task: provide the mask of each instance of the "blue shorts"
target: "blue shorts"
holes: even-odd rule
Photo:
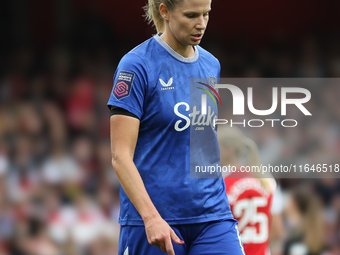
[[[178,245],[172,242],[174,249],[176,255],[211,255],[215,254],[222,255],[245,255],[240,235],[237,228],[237,221],[233,219],[225,220],[196,224],[170,225],[180,239],[186,242],[182,245]],[[144,226],[122,226],[121,228],[119,244],[119,255],[164,255],[164,253],[158,248],[149,244],[146,235]]]

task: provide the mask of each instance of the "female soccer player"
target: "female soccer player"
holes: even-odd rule
[[[180,255],[190,254],[195,255],[227,254],[238,255],[244,254],[236,223],[231,214],[222,178],[190,178],[190,170],[193,162],[200,166],[219,165],[219,150],[216,133],[210,118],[217,112],[217,107],[210,96],[208,102],[208,114],[199,116],[200,105],[190,105],[190,98],[200,98],[205,89],[214,85],[196,84],[202,88],[190,91],[190,78],[208,78],[213,82],[220,76],[220,64],[216,58],[199,46],[207,25],[211,6],[211,0],[150,0],[146,9],[148,18],[156,27],[158,34],[133,49],[122,58],[115,73],[113,89],[108,104],[111,110],[110,126],[111,132],[112,163],[121,184],[120,195],[121,208],[119,221],[121,226],[119,254],[139,255],[144,254],[156,255],[165,253]],[[194,141],[189,137],[195,133],[200,135],[196,135]]]
[[[229,201],[234,216],[239,222],[238,226],[244,246],[245,253],[250,255],[270,255],[269,246],[271,215],[271,207],[276,184],[275,180],[269,176],[261,176],[261,173],[255,173],[249,172],[251,168],[245,172],[245,167],[260,166],[260,161],[257,147],[255,142],[245,137],[239,129],[226,127],[219,127],[218,134],[218,138],[220,146],[221,158],[221,166],[235,166],[234,172],[232,172],[224,178]],[[259,177],[268,177],[266,178],[257,178]]]

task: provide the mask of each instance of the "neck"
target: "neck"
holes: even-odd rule
[[[194,47],[190,45],[184,45],[177,41],[177,39],[172,36],[169,36],[168,33],[165,32],[160,36],[164,42],[168,44],[175,52],[186,58],[190,58],[194,56],[195,52]]]

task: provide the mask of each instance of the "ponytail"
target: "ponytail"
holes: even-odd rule
[[[247,165],[250,166],[256,166],[260,167],[261,163],[258,148],[255,142],[249,138],[245,137],[244,139],[244,143],[248,150]],[[264,176],[264,173],[260,172],[253,172],[254,176],[259,180],[262,186],[266,191],[271,192],[274,188],[272,180],[273,180],[271,174],[267,173]]]
[[[165,23],[163,18],[160,13],[160,9],[159,8],[161,3],[164,3],[170,11],[171,10],[178,4],[184,0],[148,0],[148,4],[142,8],[146,11],[144,16],[148,23],[149,24],[153,23],[153,26],[155,26],[157,33],[162,32],[162,34],[165,30]]]
[[[149,25],[150,23],[151,25],[152,21],[157,31],[157,33],[162,32],[164,32],[164,20],[160,13],[159,8],[159,7],[162,2],[162,0],[148,0],[148,4],[145,6],[143,8],[145,12],[145,15],[144,15]]]

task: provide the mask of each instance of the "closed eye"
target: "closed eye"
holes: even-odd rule
[[[185,12],[184,11],[184,15],[188,18],[195,18],[200,16],[201,14],[201,13],[189,11]],[[203,13],[203,17],[208,17],[209,15],[210,10],[206,11],[208,12]]]
[[[186,14],[186,17],[190,18],[194,18],[198,16],[197,14]]]

